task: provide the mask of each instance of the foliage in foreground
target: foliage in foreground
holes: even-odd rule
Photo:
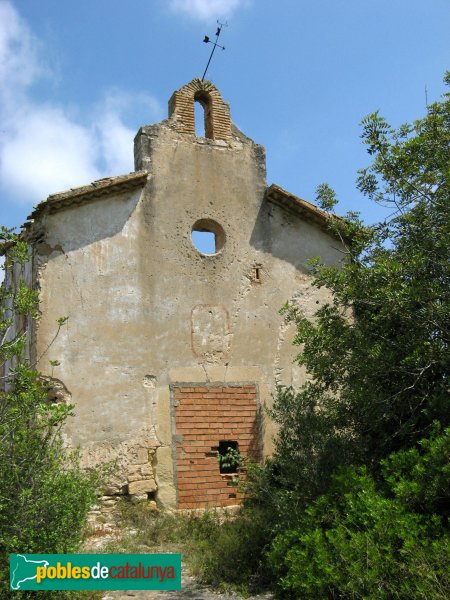
[[[114,543],[106,549],[111,552],[143,552],[156,549],[165,552],[181,552],[189,570],[199,582],[209,584],[215,589],[238,589],[245,594],[270,584],[270,572],[266,570],[261,558],[267,539],[269,524],[265,512],[250,511],[245,508],[241,509],[237,515],[218,509],[212,509],[199,513],[183,513],[173,514],[148,511],[143,504],[133,505],[125,500],[121,503],[122,512],[121,523],[124,532],[131,530],[132,534],[125,534],[119,544]]]
[[[268,559],[284,593],[307,598],[444,598],[450,594],[448,574],[449,437],[450,411],[448,392],[449,388],[450,178],[449,160],[450,130],[450,96],[445,94],[442,101],[429,106],[426,117],[395,131],[376,113],[364,119],[362,138],[374,160],[370,167],[359,172],[358,189],[371,199],[393,208],[390,219],[372,228],[358,228],[357,218],[331,219],[331,225],[347,246],[348,260],[341,269],[326,267],[317,260],[312,262],[315,286],[327,286],[333,300],[318,310],[312,323],[294,306],[286,306],[285,313],[297,326],[296,344],[302,347],[298,360],[313,377],[298,391],[281,389],[272,413],[280,428],[274,460],[269,469],[278,515]],[[318,194],[328,208],[334,204],[334,193],[326,186],[321,186]]]
[[[295,527],[278,535],[273,542],[269,560],[280,586],[295,598],[340,597],[373,599],[396,598],[408,600],[412,598],[444,600],[450,594],[450,535],[446,524],[448,507],[442,506],[444,499],[448,498],[450,427],[443,434],[421,442],[420,451],[416,448],[392,454],[383,464],[383,481],[378,485],[366,468],[346,467],[333,476],[327,493],[314,501],[304,510]]]
[[[27,363],[24,358],[26,339],[25,325],[27,318],[38,319],[36,308],[37,294],[28,288],[24,280],[23,272],[27,257],[26,244],[3,228],[1,234],[2,240],[11,246],[4,269],[16,268],[15,275],[20,283],[16,288],[2,284],[0,303],[0,330],[2,341],[0,348],[0,365],[14,364],[13,370],[3,376],[7,391],[0,392],[0,471],[2,475],[2,487],[0,493],[0,598],[35,596],[33,592],[9,592],[9,553],[63,553],[75,551],[80,543],[81,534],[90,505],[95,501],[96,476],[84,472],[79,468],[77,455],[64,448],[60,432],[72,409],[69,405],[49,402],[47,384]],[[40,597],[65,597],[65,592],[38,592]],[[12,334],[15,324],[20,324],[16,334]]]

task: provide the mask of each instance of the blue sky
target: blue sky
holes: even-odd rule
[[[425,86],[431,103],[444,92],[442,77],[449,64],[450,38],[450,0],[205,0],[0,0],[0,224],[11,226],[22,224],[32,207],[49,194],[133,169],[133,136],[141,125],[153,123],[167,117],[167,102],[173,91],[203,72],[212,46],[202,43],[205,33],[213,38],[217,18],[229,22],[220,37],[227,50],[217,51],[208,75],[230,104],[233,121],[243,132],[266,147],[268,184],[275,183],[313,202],[317,185],[325,180],[337,191],[340,201],[338,211],[359,210],[367,223],[382,218],[383,210],[371,204],[355,190],[356,171],[370,160],[361,144],[359,122],[363,116],[378,109],[394,127],[425,114]]]

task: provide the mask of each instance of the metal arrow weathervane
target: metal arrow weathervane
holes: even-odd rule
[[[218,21],[217,20],[218,25],[219,25],[216,32],[216,38],[215,42],[211,40],[210,39],[209,37],[205,35],[203,42],[205,43],[209,43],[213,44],[213,48],[204,72],[202,77],[202,81],[204,81],[209,65],[216,48],[217,47],[222,48],[220,49],[225,50],[225,47],[218,44],[218,40],[223,26],[227,27],[227,23],[223,24]]]

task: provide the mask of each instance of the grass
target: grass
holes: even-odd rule
[[[147,510],[145,504],[132,504],[124,500],[119,506],[119,523],[123,533],[120,540],[107,544],[102,551],[107,552],[135,553],[156,552],[174,552],[182,554],[185,565],[198,582],[210,585],[222,591],[234,590],[244,595],[270,588],[270,577],[261,559],[266,541],[267,532],[264,515],[254,510],[240,509],[236,515],[219,509],[213,509],[200,512],[167,513]]]

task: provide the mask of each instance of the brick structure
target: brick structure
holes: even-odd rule
[[[231,123],[229,106],[225,103],[216,87],[210,81],[202,81],[197,78],[192,81],[178,90],[174,92],[169,102],[169,116],[174,122],[174,128],[181,133],[187,133],[195,135],[195,119],[194,102],[199,102],[202,106],[204,110],[204,115],[205,137],[214,140],[221,140],[228,141],[231,137]]]
[[[260,443],[257,392],[257,388],[254,384],[242,385],[199,385],[195,385],[173,387],[173,399],[176,434],[176,471],[179,508],[216,507],[234,505],[242,498],[242,494],[232,482],[238,477],[242,480],[246,473],[221,473],[218,458],[219,448],[230,444],[237,448],[242,457],[255,461],[260,460]]]

